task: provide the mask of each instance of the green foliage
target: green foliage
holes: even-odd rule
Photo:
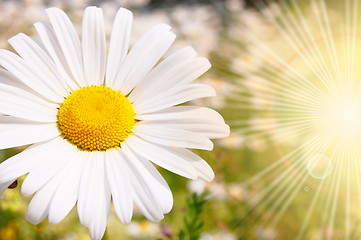
[[[183,229],[179,232],[179,236],[178,236],[180,240],[198,240],[202,231],[204,223],[203,224],[202,215],[203,209],[206,202],[206,192],[201,195],[194,193],[187,199],[186,204],[186,212],[184,218],[184,225]]]

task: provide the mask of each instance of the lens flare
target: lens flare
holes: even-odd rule
[[[316,155],[310,158],[308,163],[307,166],[308,171],[311,176],[317,179],[324,179],[331,173],[332,167],[332,163],[330,159],[326,156],[321,154],[316,154]]]

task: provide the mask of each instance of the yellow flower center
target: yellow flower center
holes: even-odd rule
[[[134,111],[131,103],[123,94],[108,87],[102,86],[88,86],[77,90],[71,93],[60,105],[57,116],[57,123],[63,137],[82,150],[91,151],[105,151],[111,148],[119,147],[121,143],[128,137],[136,121]]]

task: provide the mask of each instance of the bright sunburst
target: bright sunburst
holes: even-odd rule
[[[235,131],[246,136],[248,142],[262,137],[276,144],[282,158],[246,182],[250,188],[263,183],[262,191],[252,198],[256,206],[250,211],[258,213],[260,221],[266,226],[275,226],[291,206],[297,205],[296,196],[307,199],[309,203],[300,214],[298,234],[291,239],[310,239],[310,225],[317,226],[322,230],[321,239],[334,239],[337,235],[335,229],[342,230],[342,238],[351,239],[358,232],[354,219],[360,219],[358,212],[361,205],[361,79],[361,41],[360,6],[358,0],[335,1],[315,0],[307,1],[293,0],[288,4],[284,1],[271,7],[259,4],[265,24],[271,29],[269,36],[264,37],[265,33],[244,27],[239,34],[246,37],[251,45],[247,62],[261,65],[257,69],[251,68],[233,67],[237,74],[244,76],[244,81],[237,82],[237,90],[231,98],[233,104],[227,106],[250,113],[249,117],[230,121]]]

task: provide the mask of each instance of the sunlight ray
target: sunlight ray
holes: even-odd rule
[[[342,229],[342,236],[346,239],[352,239],[353,223],[353,208],[361,209],[361,72],[359,67],[361,61],[361,40],[359,0],[334,1],[318,0],[280,0],[276,10],[268,7],[272,1],[265,0],[256,3],[264,20],[276,34],[268,41],[261,38],[262,33],[241,28],[241,33],[257,48],[258,54],[248,57],[255,63],[260,55],[265,55],[262,67],[254,72],[235,68],[233,70],[243,79],[234,83],[235,90],[227,96],[229,101],[224,108],[230,111],[243,110],[242,118],[229,119],[233,132],[241,135],[247,141],[263,139],[270,147],[263,151],[279,148],[280,159],[274,162],[244,183],[250,187],[266,180],[266,185],[253,196],[251,211],[256,216],[254,221],[259,221],[264,225],[274,229],[298,197],[310,198],[310,207],[305,211],[303,221],[296,235],[299,240],[308,235],[314,212],[319,214],[319,228],[321,239],[334,239],[338,233],[337,228]],[[302,187],[308,183],[315,185],[313,195],[303,194]],[[312,160],[321,165],[309,167]],[[317,171],[324,171],[325,175],[316,175]],[[286,140],[294,138],[293,143]],[[251,230],[250,225],[245,231]]]

